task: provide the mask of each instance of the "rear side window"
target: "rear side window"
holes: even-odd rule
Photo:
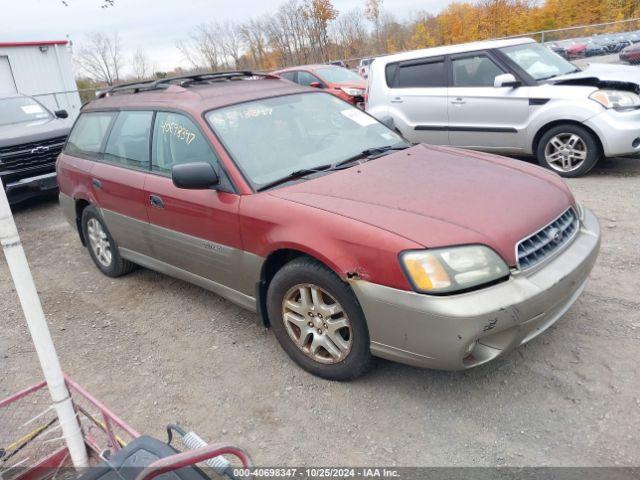
[[[288,72],[283,72],[279,74],[279,76],[285,79],[290,81],[294,81],[296,72],[294,71],[286,71]]]
[[[158,112],[154,123],[152,158],[152,171],[167,175],[171,175],[172,166],[185,163],[202,162],[211,163],[219,174],[218,161],[207,140],[193,121],[184,115],[172,112]]]
[[[322,83],[317,77],[310,73],[303,71],[299,71],[298,74],[297,79],[297,83],[304,86],[308,86],[315,82]]]
[[[427,59],[415,61],[392,64],[387,65],[386,70],[387,83],[390,88],[447,87],[447,81],[445,65],[443,57],[437,59]]]
[[[94,112],[81,114],[69,136],[65,152],[69,154],[82,154],[96,156],[101,152],[105,138],[115,114],[111,112]]]
[[[120,164],[127,167],[148,170],[149,168],[149,148],[151,125],[153,116],[153,112],[149,111],[122,111],[118,115],[110,134],[105,150],[103,158],[106,161]]]
[[[479,56],[468,57],[452,60],[453,72],[453,85],[459,87],[493,87],[494,83],[495,77],[506,72],[499,67],[488,57],[484,55],[477,55]]]

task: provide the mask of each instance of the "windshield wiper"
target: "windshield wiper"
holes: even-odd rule
[[[538,81],[543,81],[551,79],[558,76],[571,74],[573,73],[577,73],[582,71],[580,68],[576,67],[576,68],[570,71],[560,74],[555,74],[545,77],[538,79]]]
[[[404,142],[399,144],[371,148],[364,150],[358,154],[341,161],[335,163],[331,166],[331,170],[339,169],[341,167],[358,160],[365,159],[370,160],[378,158],[394,151],[403,150],[412,146]]]
[[[341,161],[332,164],[328,164],[315,167],[296,170],[279,179],[273,181],[259,187],[256,191],[263,191],[293,180],[299,179],[313,173],[332,171],[342,169],[351,162],[365,158],[369,160],[377,158],[393,151],[403,150],[412,146],[404,142],[399,144],[371,148],[364,150],[358,154]]]
[[[281,178],[268,183],[258,188],[257,191],[263,191],[287,182],[293,180],[301,178],[313,173],[322,172],[333,168],[333,164],[328,164],[312,168],[308,168],[296,170],[291,172],[285,176]]]

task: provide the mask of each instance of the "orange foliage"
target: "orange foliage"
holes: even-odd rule
[[[530,32],[621,20],[640,16],[640,0],[547,0],[543,3],[533,0],[480,0],[474,3],[466,2],[456,2],[451,4],[436,16],[424,15],[410,26],[410,48],[422,48],[440,44],[449,44],[514,35]],[[574,35],[585,35],[598,32],[583,31]],[[608,31],[624,29],[624,26],[608,28]]]

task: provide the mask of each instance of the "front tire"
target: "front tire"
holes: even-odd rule
[[[271,281],[267,294],[267,308],[269,319],[275,335],[283,349],[299,366],[313,374],[326,379],[342,381],[356,378],[362,375],[370,368],[372,361],[369,345],[369,335],[364,315],[351,288],[321,263],[307,257],[301,257],[290,262],[280,269]]]
[[[135,269],[136,265],[124,259],[120,256],[117,244],[111,235],[99,212],[95,207],[90,205],[85,208],[82,213],[81,224],[84,238],[90,255],[95,264],[101,272],[110,277],[118,277],[128,273]]]
[[[537,160],[540,165],[554,171],[564,177],[578,177],[588,173],[602,156],[600,145],[593,134],[585,128],[578,125],[568,124],[563,124],[552,128],[543,134],[538,143],[536,151]]]

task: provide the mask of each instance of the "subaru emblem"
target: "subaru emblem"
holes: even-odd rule
[[[561,231],[557,228],[553,227],[548,230],[547,235],[548,239],[552,242],[558,244],[561,240]]]

